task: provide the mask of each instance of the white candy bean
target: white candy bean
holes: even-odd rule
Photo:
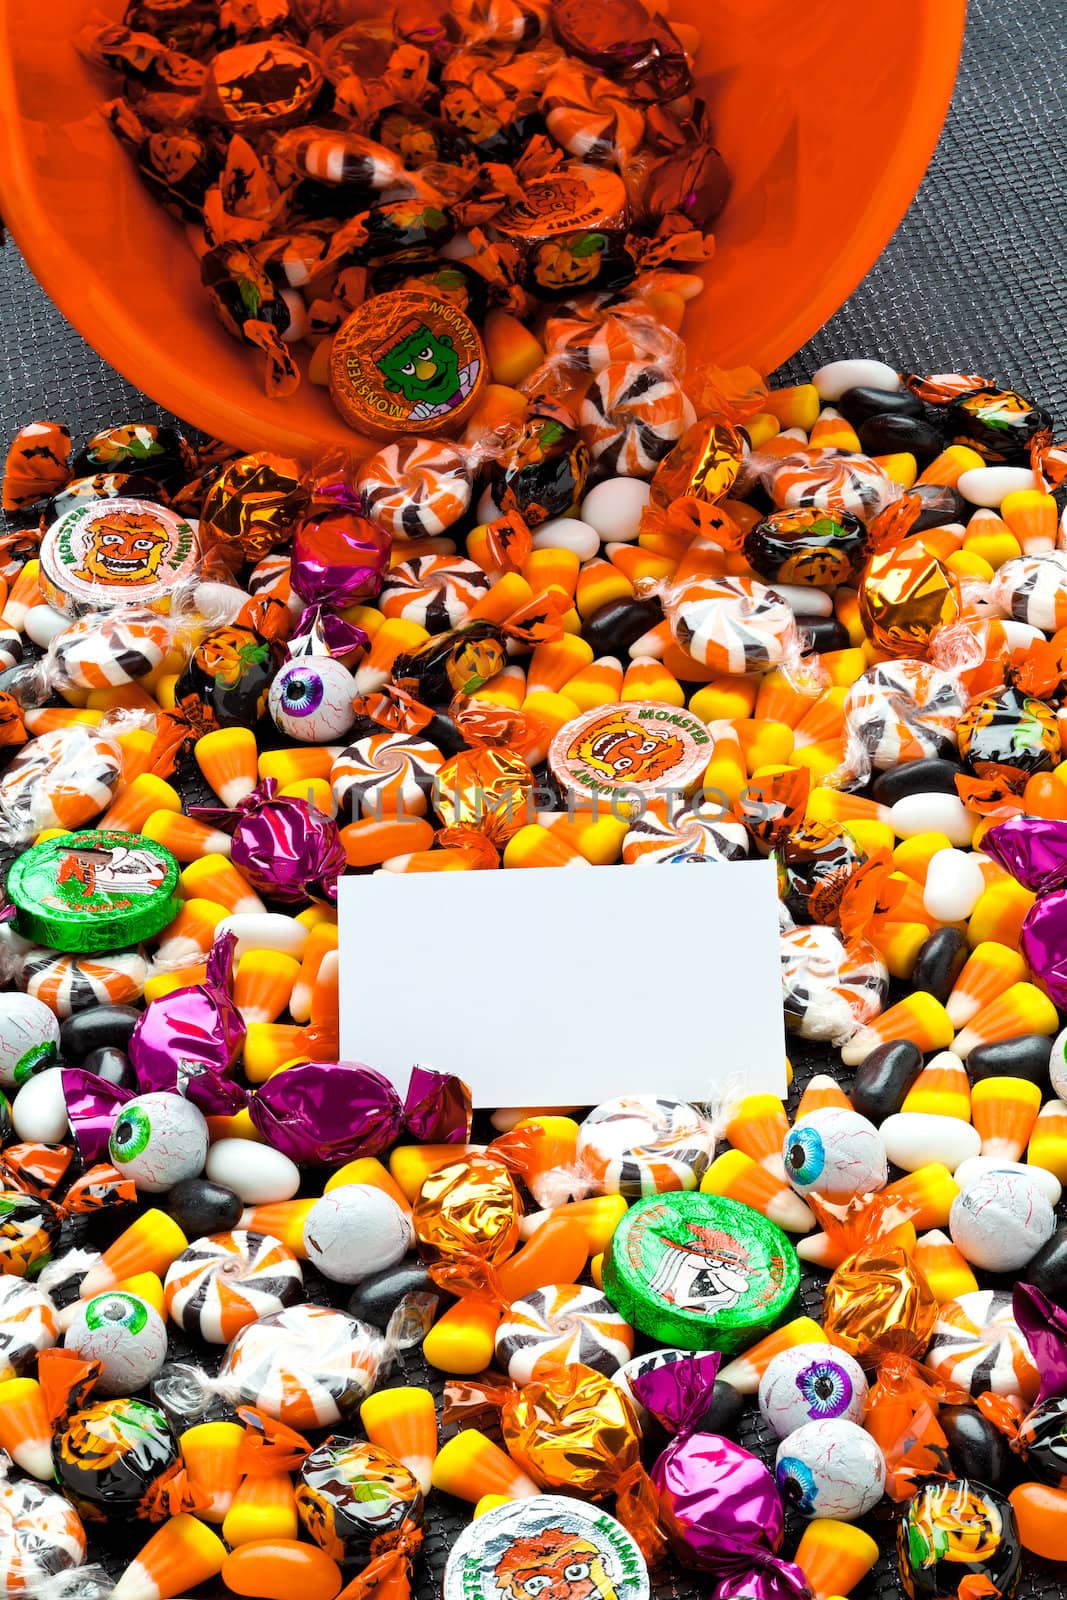
[[[931,916],[947,923],[966,920],[985,888],[980,859],[976,855],[957,849],[944,849],[938,851],[930,858],[923,895],[924,906]]]
[[[600,534],[588,523],[577,518],[561,517],[550,519],[533,530],[532,543],[533,548],[563,548],[577,555],[580,561],[586,561],[596,557],[600,547]]]
[[[254,1141],[236,1138],[224,1138],[213,1144],[208,1153],[204,1171],[207,1178],[234,1191],[247,1205],[269,1204],[292,1198],[300,1186],[299,1168],[281,1152]]]
[[[1028,468],[1005,466],[992,466],[971,469],[963,473],[958,480],[957,487],[960,493],[973,504],[994,509],[998,508],[1008,494],[1021,490],[1034,489],[1037,485],[1033,472]]]
[[[901,387],[900,375],[885,363],[875,360],[858,358],[832,362],[818,369],[811,379],[821,399],[828,402],[836,401],[848,390],[855,387],[864,387],[897,392]]]
[[[57,634],[70,625],[70,619],[46,604],[32,606],[26,613],[23,625],[23,632],[39,647],[46,648]]]
[[[945,793],[919,793],[903,797],[890,807],[890,821],[898,838],[907,839],[928,831],[944,833],[953,845],[963,847],[971,843],[979,818],[965,807],[958,797]]]
[[[964,1162],[980,1154],[981,1138],[976,1129],[959,1118],[934,1114],[902,1112],[889,1116],[879,1128],[890,1161],[905,1171],[913,1172],[930,1163],[941,1163],[953,1172]]]
[[[649,502],[651,491],[648,481],[633,478],[617,477],[607,479],[595,486],[583,499],[580,510],[581,518],[595,529],[602,539],[631,543],[637,538],[643,513]]]
[[[269,950],[281,952],[300,959],[307,936],[307,929],[296,918],[277,913],[235,914],[224,919],[215,930],[215,938],[232,931],[238,939],[235,955],[238,959],[249,950]]]
[[[69,1130],[61,1067],[52,1067],[30,1078],[17,1093],[11,1105],[12,1122],[16,1133],[23,1141],[53,1144],[63,1143]]]
[[[797,585],[784,585],[777,582],[770,586],[791,608],[797,616],[828,617],[833,614],[833,603],[831,595],[823,590]]]

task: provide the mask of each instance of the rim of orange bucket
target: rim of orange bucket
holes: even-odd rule
[[[94,281],[87,297],[72,270],[72,260],[62,233],[37,192],[24,121],[18,114],[13,60],[0,28],[0,209],[37,282],[80,335],[106,362],[155,403],[187,423],[246,449],[267,448],[309,457],[326,444],[344,443],[359,455],[377,446],[343,426],[339,418],[320,422],[313,432],[287,418],[284,401],[267,401],[277,416],[246,404],[235,390],[204,389],[190,363],[156,345],[145,348],[141,328],[121,301],[116,286]],[[880,188],[881,205],[862,216],[842,244],[824,292],[816,295],[759,350],[746,354],[739,341],[721,354],[721,361],[747,361],[769,372],[793,355],[849,297],[880,255],[908,209],[934,153],[951,99],[964,40],[966,0],[919,0],[914,10],[915,54],[922,65],[902,121],[898,156]],[[218,326],[216,337],[245,362],[251,353]]]

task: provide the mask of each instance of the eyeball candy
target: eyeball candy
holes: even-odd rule
[[[674,1190],[695,1190],[713,1154],[714,1135],[708,1122],[689,1104],[647,1095],[634,1095],[609,1101],[595,1108],[580,1126],[576,1154],[577,1163],[599,1194],[619,1193],[633,1199]]]
[[[87,1360],[99,1360],[103,1367],[97,1386],[100,1393],[107,1395],[128,1395],[145,1386],[161,1371],[167,1356],[167,1332],[165,1323],[153,1306],[139,1296],[125,1291],[111,1290],[78,1304],[64,1337],[64,1345]]]
[[[296,1505],[303,1527],[318,1546],[343,1566],[365,1566],[371,1559],[393,1549],[402,1549],[413,1531],[421,1528],[424,1511],[422,1490],[412,1472],[373,1443],[333,1436],[310,1453],[302,1464],[296,1489]]]
[[[110,1159],[120,1173],[132,1179],[140,1193],[164,1193],[184,1179],[198,1176],[203,1168],[209,1145],[209,1130],[204,1116],[193,1104],[177,1093],[159,1092],[141,1096],[127,1102],[120,1108],[111,1132],[108,1148]]]
[[[33,1596],[47,1588],[50,1582],[58,1588],[58,1575],[83,1565],[86,1553],[85,1532],[77,1512],[63,1496],[30,1479],[0,1481],[0,1592],[7,1596]]]
[[[53,1437],[52,1454],[56,1479],[82,1516],[95,1523],[141,1515],[143,1499],[155,1481],[178,1461],[178,1446],[164,1414],[155,1407],[136,1398],[122,1397],[87,1405],[65,1420]]]
[[[383,1342],[376,1332],[347,1314],[320,1306],[300,1305],[263,1317],[243,1328],[226,1350],[219,1375],[241,1403],[250,1404],[294,1428],[327,1427],[352,1414],[375,1386]]]
[[[862,1421],[868,1389],[867,1380],[860,1365],[848,1354],[828,1344],[813,1343],[794,1346],[774,1355],[760,1380],[758,1400],[761,1415],[781,1440],[808,1422],[841,1419],[857,1423]]]
[[[59,1023],[54,1013],[43,1002],[25,994],[9,993],[0,997],[0,1086],[18,1087],[36,1073],[58,1063]]]
[[[869,1433],[852,1421],[838,1418],[807,1422],[783,1439],[778,1449],[775,1464],[775,1480],[784,1500],[804,1516],[852,1521],[868,1512],[881,1498],[885,1485],[885,1461],[881,1450]]]
[[[59,1335],[59,1324],[56,1309],[52,1301],[44,1291],[20,1278],[6,1274],[0,1276],[0,1381],[17,1375],[43,1350],[55,1346]]]
[[[406,1214],[391,1196],[368,1184],[351,1184],[335,1188],[314,1203],[305,1221],[303,1237],[309,1260],[327,1278],[334,1282],[354,1284],[371,1274],[394,1265],[402,1259],[412,1243],[412,1231]]]
[[[268,711],[279,730],[295,740],[313,744],[326,744],[341,738],[352,728],[355,718],[352,709],[355,687],[353,676],[340,661],[328,656],[299,656],[283,666],[272,683],[268,698]]]
[[[880,1013],[888,994],[889,972],[877,951],[863,939],[847,945],[833,928],[820,924],[786,929],[779,942],[785,1023],[788,1030],[808,1040],[841,1043]]]
[[[888,1180],[888,1164],[884,1144],[875,1126],[859,1114],[841,1107],[825,1107],[811,1113],[792,1128],[784,1141],[782,1153],[787,1178],[799,1194],[814,1192],[826,1200],[841,1200],[883,1188]]]
[[[949,1230],[954,1244],[972,1265],[993,1272],[1016,1272],[1027,1264],[1055,1231],[1055,1215],[1052,1207],[1037,1184],[1022,1173],[997,1169],[985,1172],[963,1190],[952,1203],[949,1218]]]
[[[965,1479],[926,1483],[912,1499],[897,1526],[897,1559],[902,1586],[909,1600],[938,1600],[944,1596],[970,1592],[989,1595],[991,1600],[1013,1595],[1021,1566],[1021,1542],[1012,1502],[983,1484]]]
[[[299,1261],[285,1245],[269,1235],[239,1230],[196,1240],[168,1268],[164,1285],[165,1309],[173,1322],[211,1344],[228,1344],[246,1325],[304,1299],[303,1276]]]

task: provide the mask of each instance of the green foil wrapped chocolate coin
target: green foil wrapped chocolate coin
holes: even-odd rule
[[[154,936],[169,924],[179,910],[177,895],[180,867],[172,854],[156,842],[138,834],[106,829],[91,829],[55,836],[27,851],[15,861],[8,876],[7,897],[16,910],[15,927],[19,934],[55,951],[74,953],[124,949]]]
[[[671,1192],[636,1203],[622,1219],[610,1243],[603,1265],[603,1288],[609,1299],[631,1324],[659,1342],[693,1350],[717,1350],[732,1355],[767,1334],[787,1312],[799,1285],[799,1265],[795,1250],[781,1229],[748,1206],[702,1192]]]

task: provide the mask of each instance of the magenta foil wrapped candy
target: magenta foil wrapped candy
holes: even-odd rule
[[[1037,900],[1027,913],[1023,923],[1020,938],[1020,947],[1034,977],[1044,988],[1055,1005],[1062,1010],[1067,1008],[1067,887],[1052,892]]]
[[[989,829],[983,837],[982,850],[1002,866],[1024,887],[1038,894],[1046,894],[1067,884],[1067,821],[1029,816],[1016,816]]]
[[[635,1377],[631,1385],[638,1400],[675,1437],[650,1468],[650,1476],[657,1494],[660,1525],[676,1557],[685,1566],[715,1573],[722,1598],[758,1593],[752,1584],[757,1574],[763,1600],[781,1600],[784,1595],[803,1596],[809,1592],[802,1573],[792,1564],[778,1560],[775,1554],[783,1538],[784,1509],[771,1472],[748,1450],[719,1435],[696,1431],[711,1401],[720,1358],[716,1352],[681,1360]]]
[[[243,1049],[246,1027],[232,996],[232,969],[237,940],[232,933],[218,938],[207,958],[205,981],[151,1001],[135,1026],[127,1049],[141,1093],[177,1090],[184,1093],[191,1080],[204,1073],[224,1076],[232,1071]]]
[[[301,798],[279,795],[276,779],[264,779],[233,808],[209,806],[191,807],[190,815],[232,834],[231,861],[254,888],[275,901],[288,904],[305,904],[311,897],[335,903],[337,879],[346,868],[346,858],[338,827],[332,819]]]
[[[1013,1316],[1026,1341],[1041,1380],[1036,1404],[1048,1399],[1067,1395],[1067,1310],[1058,1306],[1034,1286],[1018,1282],[1013,1289]]]
[[[109,1159],[108,1150],[111,1131],[118,1108],[133,1097],[132,1092],[82,1068],[64,1067],[62,1071],[62,1087],[67,1115],[77,1148],[86,1167]]]
[[[407,1095],[413,1121],[409,1123],[405,1104],[389,1080],[374,1069],[354,1062],[300,1062],[274,1075],[254,1094],[216,1074],[204,1074],[189,1082],[187,1096],[206,1115],[233,1115],[244,1109],[262,1138],[298,1164],[335,1167],[361,1157],[379,1155],[397,1142],[404,1130],[430,1126],[438,1143],[467,1138],[470,1098],[465,1086],[449,1075],[417,1067]]]

